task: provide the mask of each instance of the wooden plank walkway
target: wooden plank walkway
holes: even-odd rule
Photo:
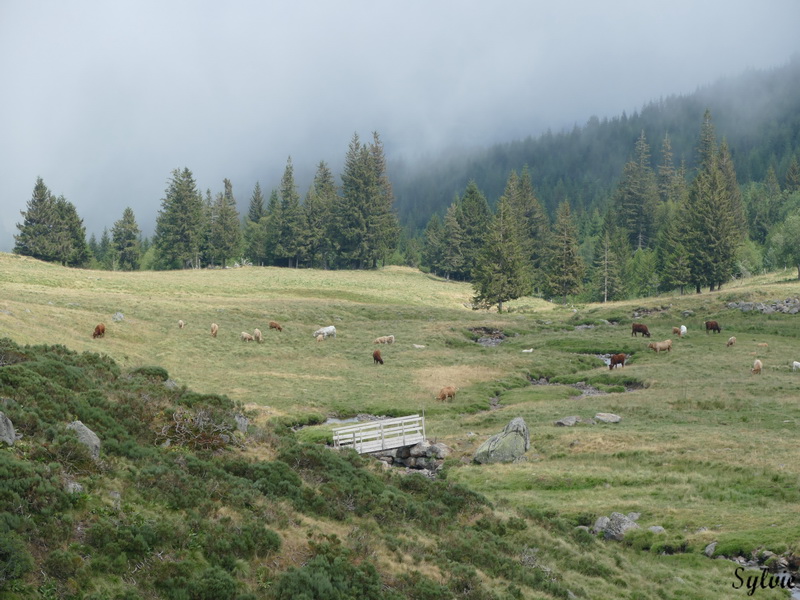
[[[412,415],[404,417],[374,421],[367,423],[333,429],[334,448],[353,448],[360,454],[414,445],[425,439],[424,417],[417,415]]]

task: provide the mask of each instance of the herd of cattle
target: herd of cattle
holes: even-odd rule
[[[668,339],[661,342],[652,342],[648,344],[648,348],[653,350],[657,353],[665,350],[669,352],[672,347],[672,340]],[[640,323],[633,323],[631,336],[636,337],[639,333],[644,337],[651,337],[648,327],[644,324]],[[613,354],[609,364],[609,369],[612,370],[618,365],[623,367],[627,358],[627,354]],[[721,328],[718,322],[714,320],[704,322],[706,334],[712,332],[721,333]],[[763,364],[760,359],[755,359],[751,372],[753,374],[762,374]],[[684,324],[679,327],[672,327],[672,333],[682,338],[686,335],[687,329]],[[735,345],[736,341],[736,337],[732,336],[726,341],[726,348]],[[800,369],[800,362],[794,361],[792,364],[793,371]],[[760,343],[756,346],[768,350],[768,343]]]
[[[336,339],[336,329],[334,325],[322,327],[311,334],[318,343],[330,336]],[[657,353],[663,351],[671,352],[672,347],[672,338],[659,342],[650,342],[647,347]],[[447,401],[455,398],[457,388],[453,386],[443,387],[435,398],[440,401]],[[624,367],[628,356],[624,352],[611,355],[608,368],[612,370],[617,366]],[[242,331],[239,339],[246,342],[251,341],[262,343],[263,339],[262,332],[257,327],[252,334]],[[639,323],[632,323],[631,336],[636,337],[640,334],[644,337],[650,338],[651,334],[646,324]],[[716,320],[704,321],[705,329],[707,334],[711,332],[720,333],[722,329]],[[377,337],[373,344],[392,344],[396,341],[394,335]],[[95,327],[92,337],[97,338],[104,337],[107,328],[102,322]],[[373,365],[385,364],[380,350],[376,349],[373,353]],[[751,370],[751,374],[761,374],[763,367],[762,360],[756,359]],[[685,325],[672,328],[672,333],[682,338],[688,333]],[[274,321],[269,321],[269,330],[283,331],[282,326]],[[212,323],[210,329],[212,337],[217,337],[220,326],[216,323]],[[726,347],[733,346],[736,342],[736,337],[730,337],[726,343]],[[793,371],[800,370],[800,362],[794,361],[791,366]],[[178,320],[178,328],[182,330],[185,326],[184,320]],[[757,345],[768,350],[766,342]],[[425,348],[415,344],[416,348]]]
[[[315,331],[312,335],[317,342],[321,342],[330,336],[336,339],[336,329],[334,325],[323,327]],[[240,340],[245,342],[254,341],[257,343],[263,343],[263,335],[259,328],[255,328],[252,334],[244,331],[240,333]],[[444,401],[455,398],[457,388],[450,386],[443,387],[437,396],[438,400]],[[99,323],[95,328],[92,335],[93,339],[104,337],[106,331],[106,327],[103,323]],[[395,335],[389,335],[376,338],[373,343],[376,344],[393,344],[395,341]],[[373,353],[373,364],[378,364],[383,365],[384,361],[380,351],[376,349]],[[270,321],[268,325],[270,330],[283,331],[282,325],[274,321]],[[210,328],[211,336],[216,338],[219,331],[219,325],[216,323],[212,323]],[[178,329],[184,329],[186,323],[182,319],[178,320]],[[414,344],[414,348],[424,348],[424,346]]]

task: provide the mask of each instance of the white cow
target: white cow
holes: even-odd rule
[[[320,334],[325,338],[331,335],[336,339],[336,330],[335,326],[330,326],[322,327],[313,333],[313,337],[317,338]]]
[[[683,337],[685,336],[687,332],[687,328],[685,325],[681,325],[680,328],[680,336]]]
[[[793,361],[792,366],[792,370],[794,371],[798,371],[796,370],[800,369],[800,362],[797,361]]]

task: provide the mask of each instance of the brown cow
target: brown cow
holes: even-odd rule
[[[97,325],[96,326],[92,335],[93,338],[104,337],[106,329],[104,324],[102,323],[101,323]]]
[[[453,386],[447,386],[442,388],[437,396],[437,400],[442,401],[446,401],[449,399],[455,399],[457,389]]]
[[[279,330],[277,331],[282,332],[282,327],[277,322],[271,321],[269,323],[269,328]]]
[[[719,333],[721,332],[721,328],[717,321],[706,321],[705,324],[706,332],[708,335],[709,331],[716,331],[714,332]]]
[[[374,364],[384,364],[384,361],[381,356],[380,350],[375,350],[373,353],[373,358]]]
[[[641,333],[643,336],[650,337],[650,333],[646,325],[638,323],[632,323],[632,336],[636,337],[637,333]]]
[[[626,358],[626,354],[622,353],[618,353],[620,354],[615,354],[611,356],[609,367],[610,370],[613,370],[616,365],[621,365],[619,366],[624,367]]]

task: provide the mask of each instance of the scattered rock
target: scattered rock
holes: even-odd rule
[[[524,420],[520,417],[516,417],[506,426],[502,432],[493,436],[484,442],[477,450],[473,459],[476,463],[487,464],[501,462],[513,462],[521,458],[530,447],[530,437],[528,428]]]
[[[237,430],[243,433],[247,433],[249,425],[249,419],[243,415],[237,413],[234,417],[237,426]]]
[[[90,429],[80,421],[76,420],[68,424],[67,428],[75,431],[80,442],[89,448],[91,455],[95,460],[99,459],[99,456],[101,444],[99,437]]]
[[[618,423],[621,421],[621,417],[612,413],[597,413],[594,418],[597,422],[598,421],[605,423]]]
[[[3,442],[12,447],[17,439],[17,435],[12,422],[4,413],[0,412],[0,442]]]
[[[112,317],[112,321],[117,322],[123,321],[125,317],[124,317],[123,313],[119,312],[116,312]]]
[[[666,533],[666,530],[661,526],[652,526],[648,528],[649,531],[655,534],[662,534]]]
[[[744,312],[756,311],[765,314],[781,313],[794,315],[800,312],[800,298],[785,298],[787,299],[768,302],[747,302],[743,301],[737,302],[729,302],[726,306],[730,309],[738,309]]]
[[[580,422],[581,422],[581,418],[578,416],[568,416],[555,421],[555,426],[562,426],[571,427],[575,425]]]
[[[600,516],[595,522],[591,530],[594,535],[604,531],[610,522],[609,517],[605,516]]]
[[[615,512],[611,514],[610,520],[603,532],[605,539],[613,539],[618,541],[622,540],[626,532],[631,529],[636,529],[640,527],[635,521],[620,513]]]
[[[717,544],[717,542],[712,542],[705,547],[704,551],[703,551],[706,556],[710,558],[714,555]]]

